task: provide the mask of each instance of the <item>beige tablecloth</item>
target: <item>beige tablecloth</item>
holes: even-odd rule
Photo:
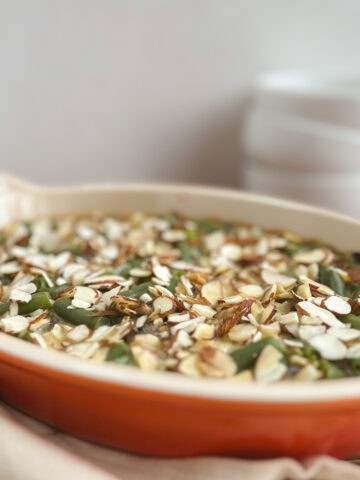
[[[309,459],[301,463],[291,459],[283,459],[256,461],[215,457],[206,457],[176,460],[149,458],[144,458],[93,445],[59,432],[28,417],[4,405],[0,405],[0,480],[113,480],[117,479],[128,480],[182,480],[186,479],[221,480],[345,480],[360,480],[360,466],[343,461],[339,461],[325,456]]]

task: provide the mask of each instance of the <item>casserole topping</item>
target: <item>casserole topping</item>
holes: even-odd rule
[[[288,231],[265,231],[258,227],[210,220],[192,220],[173,214],[156,217],[135,213],[125,219],[94,214],[86,217],[62,217],[9,225],[2,231],[0,241],[0,328],[3,333],[13,335],[46,349],[55,349],[82,358],[135,366],[145,370],[168,370],[196,377],[205,376],[243,381],[272,382],[283,380],[309,381],[360,375],[360,262],[357,254],[343,253],[319,242],[306,240]]]

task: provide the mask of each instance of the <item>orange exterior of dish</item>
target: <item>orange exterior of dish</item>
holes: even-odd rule
[[[172,457],[179,457],[210,454],[240,455],[244,457],[303,456],[319,454],[327,454],[339,457],[348,457],[359,453],[360,437],[360,400],[298,404],[261,403],[213,400],[150,391],[109,384],[59,372],[11,358],[0,353],[0,395],[7,402],[38,419],[82,438],[138,454]]]

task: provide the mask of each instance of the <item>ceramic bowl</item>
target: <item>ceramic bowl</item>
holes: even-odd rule
[[[270,166],[275,166],[299,172],[318,172],[324,174],[332,172],[341,173],[345,172],[352,173],[360,173],[360,129],[351,129],[343,126],[329,124],[302,117],[293,113],[286,113],[272,109],[264,108],[256,102],[243,125],[241,138],[246,155],[255,162]]]
[[[360,219],[360,199],[359,194],[360,176],[360,172],[329,172],[325,173],[313,172],[295,172],[291,169],[281,168],[260,163],[250,159],[247,163],[244,172],[244,182],[248,190],[256,192],[261,192],[267,195],[272,195],[284,198],[291,198],[298,201],[303,201],[353,215],[353,216]]]
[[[306,383],[281,383],[273,385],[259,385],[215,379],[194,379],[172,373],[145,372],[134,368],[80,360],[59,352],[43,350],[19,339],[0,333],[0,395],[3,400],[42,421],[82,438],[138,454],[178,457],[206,454],[240,455],[246,457],[269,457],[285,455],[299,457],[324,453],[344,458],[359,453],[360,437],[360,378]],[[292,229],[306,236],[317,237],[345,249],[359,249],[360,223],[350,218],[302,205],[240,192],[190,186],[162,185],[115,185],[48,188],[33,186],[4,175],[0,180],[0,223],[4,224],[12,220],[64,213],[82,213],[94,210],[120,214],[138,209],[158,213],[174,210],[196,217],[215,216],[225,219],[257,223],[265,227]]]

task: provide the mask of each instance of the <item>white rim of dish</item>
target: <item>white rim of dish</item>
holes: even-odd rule
[[[64,353],[51,350],[43,350],[22,340],[0,333],[0,351],[15,359],[25,361],[30,371],[34,364],[54,372],[58,372],[115,385],[123,386],[166,394],[215,400],[280,404],[293,403],[330,402],[344,400],[360,399],[360,378],[354,378],[313,382],[285,382],[267,385],[252,383],[244,383],[229,379],[192,378],[172,372],[146,372],[136,368],[86,360],[81,360]],[[316,213],[326,217],[350,222],[360,226],[360,222],[350,217],[319,208],[276,198],[233,190],[210,187],[169,184],[139,183],[86,185],[63,187],[42,187],[28,183],[8,175],[1,175],[0,180],[18,189],[23,189],[31,193],[57,193],[75,191],[96,191],[112,188],[121,190],[161,192],[210,194],[215,197],[244,199],[257,203],[269,202],[274,206],[281,206],[296,211]]]

